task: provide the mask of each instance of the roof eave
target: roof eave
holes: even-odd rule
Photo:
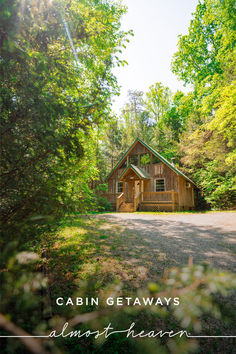
[[[142,141],[141,139],[137,138],[142,144],[146,147],[157,157],[169,167],[176,173],[184,178],[190,182],[196,187],[198,188],[194,182],[189,178],[186,176],[174,166],[167,160],[161,155],[157,152],[151,147],[147,144]]]
[[[144,175],[145,174],[141,175],[140,175],[139,171],[134,167],[137,167],[131,164],[129,164],[123,172],[119,178],[119,180],[121,180],[129,169],[133,169],[131,170],[136,174],[137,174],[140,179],[150,179],[149,177]]]

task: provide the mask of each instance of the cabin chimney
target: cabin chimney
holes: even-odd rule
[[[171,159],[171,163],[174,167],[175,163],[175,158],[173,156]]]

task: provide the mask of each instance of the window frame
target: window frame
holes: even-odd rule
[[[154,183],[154,191],[157,192],[162,192],[166,191],[166,183],[165,178],[155,178]],[[164,190],[158,191],[157,190],[157,185],[156,184],[158,180],[163,180],[164,182]]]
[[[123,181],[117,181],[116,184],[116,193],[122,193],[123,192]],[[120,192],[119,189],[119,184],[121,184],[122,182],[122,189]]]

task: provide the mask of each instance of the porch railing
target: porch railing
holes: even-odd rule
[[[142,199],[145,203],[145,201],[150,201],[164,203],[164,202],[169,203],[167,202],[177,204],[178,202],[178,192],[171,190],[171,191],[153,192],[143,192],[142,195]]]
[[[138,192],[135,196],[133,200],[134,202],[134,208],[135,212],[137,210],[139,205],[143,202],[145,205],[145,203],[162,204],[171,204],[172,206],[172,210],[175,210],[176,206],[178,206],[178,193],[173,190],[169,191],[155,192]],[[109,202],[116,206],[116,210],[118,211],[122,203],[125,203],[125,194],[123,193],[107,193],[103,195],[106,197]]]
[[[116,204],[117,197],[121,194],[119,193],[107,193],[103,194],[103,197],[105,197],[109,203],[114,204]]]
[[[122,193],[117,197],[116,202],[116,211],[119,211],[119,209],[121,205],[124,201],[125,198],[123,197],[125,197],[124,193]]]
[[[169,191],[157,192],[143,192],[142,195],[142,201],[148,203],[158,204],[165,205],[167,204],[171,206],[172,210],[173,211],[177,209],[178,207],[178,192],[176,192],[173,190]]]

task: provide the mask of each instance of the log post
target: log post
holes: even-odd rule
[[[175,209],[175,201],[174,190],[172,190],[171,193],[172,207],[172,211],[176,210]]]

